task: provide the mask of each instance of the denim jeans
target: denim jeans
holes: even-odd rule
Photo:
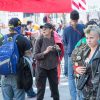
[[[84,100],[82,91],[81,90],[77,90],[77,96],[78,100]]]
[[[68,76],[68,57],[67,50],[67,46],[64,46],[64,75],[67,76]]]
[[[15,75],[9,75],[7,76],[2,76],[1,79],[1,87],[3,96],[3,100],[13,100],[13,98],[16,98],[16,100],[25,100],[25,91],[22,89],[18,89],[17,86],[17,80]]]
[[[68,55],[64,54],[64,75],[67,76],[68,76]]]
[[[75,82],[74,73],[72,62],[71,57],[68,56],[68,77],[69,87],[70,93],[72,100],[77,100],[77,95],[76,86]]]
[[[77,88],[77,99],[80,100],[84,100],[84,98],[82,90],[78,90]],[[76,86],[77,84],[77,78],[76,80]]]

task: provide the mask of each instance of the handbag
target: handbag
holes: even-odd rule
[[[84,74],[80,76],[79,77],[77,80],[77,88],[78,90],[82,90],[84,87],[89,77],[89,74]]]

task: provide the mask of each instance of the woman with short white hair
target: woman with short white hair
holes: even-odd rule
[[[83,96],[83,100],[100,100],[100,94],[99,96],[100,92],[100,30],[99,26],[95,25],[89,25],[85,30],[84,28],[85,37],[86,35],[87,48],[85,49],[81,58],[82,58],[83,65],[78,65],[75,69],[75,71],[79,74],[79,78],[80,78],[85,75],[88,76],[87,79],[84,84],[82,88],[79,87],[79,86],[76,88],[80,88],[81,92],[82,90]],[[82,83],[84,81],[83,79]]]

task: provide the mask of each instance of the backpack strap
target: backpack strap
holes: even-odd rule
[[[16,38],[21,34],[16,34],[16,36],[15,34],[13,38],[14,46],[14,50],[17,49],[17,53],[19,56],[19,52],[18,47],[16,42]]]
[[[4,35],[4,42],[2,43],[4,43],[8,42],[8,38],[10,38],[6,35]],[[17,34],[12,37],[15,44],[16,38],[20,35],[18,34]]]
[[[17,35],[14,35],[13,39],[14,43],[16,43],[16,39],[19,35],[20,34],[15,34]]]
[[[82,33],[77,29],[75,29],[71,26],[73,30],[77,32],[78,34],[82,35]]]
[[[82,35],[82,34],[79,30],[75,29],[74,29],[78,34]]]

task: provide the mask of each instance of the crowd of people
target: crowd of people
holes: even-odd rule
[[[60,98],[58,86],[60,78],[61,69],[60,68],[60,63],[63,57],[64,57],[64,74],[67,79],[68,77],[69,88],[71,99],[72,100],[100,100],[100,46],[100,27],[96,21],[90,20],[86,25],[82,24],[79,24],[78,19],[79,21],[79,12],[75,10],[73,10],[70,14],[70,24],[63,28],[63,27],[64,26],[59,24],[59,26],[57,30],[52,23],[46,22],[45,23],[45,24],[40,26],[36,24],[32,25],[32,21],[27,21],[27,24],[22,24],[20,20],[17,18],[11,18],[8,23],[9,31],[9,33],[5,35],[0,34],[0,66],[1,82],[1,86],[3,98],[5,100],[13,100],[14,97],[17,100],[25,100],[25,92],[29,98],[37,97],[36,98],[36,100],[43,100],[46,86],[46,82],[48,78],[51,92],[51,97],[55,100],[60,100]],[[27,79],[27,77],[32,77],[30,76],[35,77],[36,86],[37,88],[37,92],[35,93],[34,89],[33,84],[29,82],[32,81],[31,78]],[[25,82],[24,84],[25,81],[30,83],[30,84],[29,88],[24,88]],[[23,79],[22,75],[25,75],[26,79],[26,80]],[[28,59],[26,64],[25,60],[25,57]],[[33,68],[30,68],[30,64],[31,66]],[[29,59],[30,63],[28,61]],[[28,67],[25,66],[27,65]],[[25,68],[22,67],[24,66]]]

